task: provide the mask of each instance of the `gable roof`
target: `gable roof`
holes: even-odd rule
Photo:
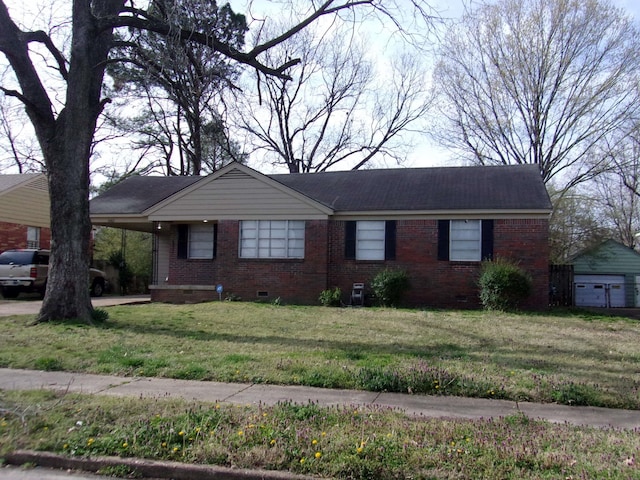
[[[373,212],[421,212],[425,213],[460,211],[472,212],[499,211],[503,212],[524,211],[530,213],[545,214],[551,212],[551,202],[538,170],[535,165],[455,167],[361,170],[317,173],[264,175],[241,164],[230,164],[208,177],[167,177],[133,176],[114,186],[91,201],[91,214],[103,218],[109,215],[131,217],[149,214],[197,191],[215,191],[217,183],[234,172],[257,179],[295,198],[304,197],[326,209],[326,214],[351,214]]]
[[[306,174],[293,174],[271,175],[272,178],[332,208],[335,212],[400,211],[475,210],[551,210],[551,202],[538,170],[535,165],[516,165],[512,166],[437,167],[429,168],[363,170]]]

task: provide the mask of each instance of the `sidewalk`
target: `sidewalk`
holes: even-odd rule
[[[48,372],[0,368],[0,390],[23,390],[46,389],[78,393],[153,398],[181,398],[187,400],[241,404],[260,404],[272,405],[286,400],[304,404],[310,401],[326,406],[341,404],[397,408],[409,415],[446,418],[487,419],[522,413],[532,419],[539,419],[557,423],[626,429],[640,428],[640,410],[622,410],[593,407],[574,407],[561,405],[443,396],[433,396],[326,389],[308,387],[253,384],[236,384],[151,378],[105,376],[62,372]]]

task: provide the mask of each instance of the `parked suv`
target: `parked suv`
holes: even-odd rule
[[[14,250],[8,250],[0,254],[0,288],[4,298],[15,298],[22,292],[38,292],[43,296],[46,288],[50,252],[46,250],[28,249],[18,249]],[[90,290],[92,295],[98,297],[104,293],[106,282],[104,272],[96,269],[90,269]]]

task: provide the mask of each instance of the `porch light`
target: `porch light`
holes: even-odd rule
[[[161,222],[158,222],[156,226],[157,231],[158,230],[161,230],[162,229],[162,225]]]

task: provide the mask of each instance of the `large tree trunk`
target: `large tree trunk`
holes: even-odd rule
[[[89,267],[91,226],[89,212],[89,165],[90,149],[97,119],[102,109],[100,98],[106,60],[111,43],[111,31],[98,33],[89,0],[75,0],[73,4],[73,35],[70,68],[67,83],[67,99],[65,107],[56,120],[54,137],[41,142],[47,166],[51,205],[51,251],[49,275],[45,297],[37,321],[41,322],[53,320],[76,318],[91,323],[92,309],[89,288]],[[97,15],[118,11],[119,0],[93,1]]]

